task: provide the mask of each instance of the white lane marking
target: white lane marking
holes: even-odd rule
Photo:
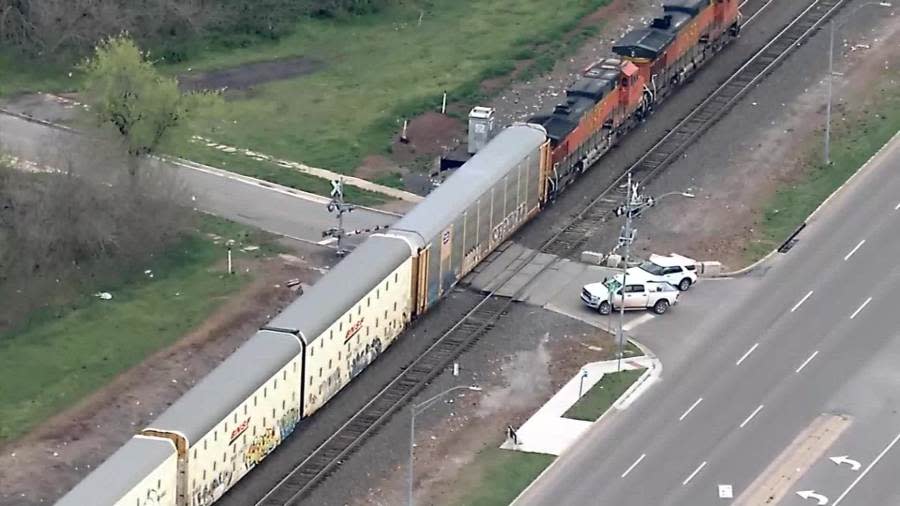
[[[682,484],[683,486],[688,484],[707,464],[706,460],[704,461],[684,480]]]
[[[819,352],[820,351],[816,350],[796,369],[795,373],[800,373],[803,368],[816,357]]]
[[[812,289],[789,311],[791,312],[795,312],[813,293]]]
[[[762,410],[764,406],[761,404],[740,424],[739,428],[743,428],[744,427]]]
[[[884,448],[872,462],[850,485],[834,502],[832,506],[838,506],[845,497],[869,472],[900,439],[900,434],[898,434],[887,447]]]
[[[900,210],[900,203],[899,203],[895,206],[894,210]]]
[[[868,297],[865,302],[863,302],[861,306],[851,315],[850,319],[851,319],[855,318],[858,314],[872,299],[872,297]]]
[[[646,454],[642,454],[621,476],[623,478],[627,476],[646,456]]]
[[[680,421],[684,420],[693,409],[702,402],[703,399],[704,398],[700,397],[680,416],[679,421]]]
[[[867,240],[863,239],[844,257],[844,261],[847,261],[866,241]]]
[[[329,237],[329,238],[316,242],[316,244],[325,246],[326,245],[333,244],[331,243],[337,242],[337,238],[333,237]]]
[[[626,324],[622,327],[624,331],[629,331],[641,324],[642,324],[656,317],[654,316],[656,315],[647,313],[633,320]]]
[[[758,341],[736,362],[736,365],[740,365],[759,345]]]

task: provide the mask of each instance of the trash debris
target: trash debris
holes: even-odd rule
[[[114,297],[108,292],[99,292],[95,294],[94,295],[102,300],[110,300]]]

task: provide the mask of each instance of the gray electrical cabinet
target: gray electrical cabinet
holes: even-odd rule
[[[494,135],[495,121],[495,109],[488,107],[476,106],[469,112],[468,145],[468,150],[469,154],[474,154],[486,145]]]

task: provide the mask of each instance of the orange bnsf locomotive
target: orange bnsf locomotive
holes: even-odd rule
[[[663,16],[653,20],[649,26],[631,31],[612,47],[617,57],[606,58],[588,66],[581,79],[567,90],[565,103],[556,106],[551,114],[532,118],[530,122],[541,124],[546,130],[552,144],[552,177],[549,183],[552,198],[592,165],[616,143],[617,139],[650,114],[655,106],[681,84],[688,77],[740,33],[740,17],[737,0],[666,0],[663,6]]]
[[[737,0],[667,0],[663,16],[648,27],[630,32],[613,48],[618,58],[607,58],[589,67],[582,78],[567,91],[567,100],[550,115],[504,129],[433,192],[387,231],[372,235],[300,297],[103,463],[56,504],[60,506],[210,506],[295,432],[303,432],[298,423],[318,411],[389,347],[415,318],[430,310],[476,265],[542,209],[565,187],[613,145],[616,139],[649,114],[654,105],[739,32]]]

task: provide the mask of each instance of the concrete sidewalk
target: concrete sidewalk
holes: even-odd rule
[[[588,430],[594,422],[564,418],[564,413],[580,399],[579,393],[582,371],[587,371],[581,394],[586,394],[605,374],[616,373],[618,365],[618,360],[588,363],[516,431],[518,444],[509,439],[500,447],[504,449],[549,454],[559,456]],[[645,355],[639,357],[629,358],[622,361],[622,370],[648,369],[613,405],[610,409],[626,409],[634,399],[657,379],[661,371],[658,361],[655,357]]]

